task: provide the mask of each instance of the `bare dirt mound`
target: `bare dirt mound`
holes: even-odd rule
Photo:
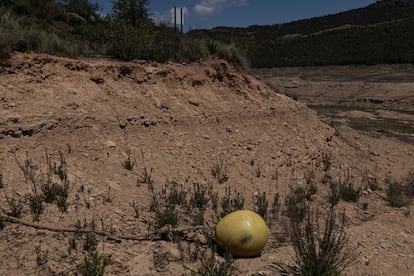
[[[315,202],[326,202],[328,187],[319,181],[328,174],[334,179],[350,177],[357,186],[362,185],[363,192],[360,201],[368,204],[362,210],[360,204],[340,203],[347,210],[347,228],[362,257],[350,269],[350,274],[379,275],[409,275],[414,256],[413,221],[407,214],[411,209],[400,210],[391,208],[384,199],[383,180],[388,173],[400,178],[414,169],[414,147],[391,139],[376,141],[351,129],[336,130],[321,122],[313,111],[303,105],[273,91],[254,77],[233,70],[225,61],[212,60],[197,64],[163,64],[91,59],[69,59],[37,54],[14,54],[10,66],[0,70],[0,170],[2,182],[0,205],[2,214],[15,212],[20,203],[23,209],[19,220],[9,218],[0,232],[0,274],[75,274],[93,244],[93,238],[84,234],[94,228],[97,250],[111,259],[105,271],[112,274],[149,275],[180,275],[200,268],[200,257],[196,254],[210,247],[209,239],[226,204],[243,203],[244,208],[253,210],[257,197],[264,191],[269,202],[278,191],[282,202],[291,185],[306,185],[309,179],[319,187]],[[293,264],[292,251],[282,231],[283,215],[273,218],[270,240],[260,257],[235,260],[236,274],[251,275],[272,275],[289,270]],[[169,236],[176,228],[160,227],[160,212],[155,204],[165,200],[180,199],[180,193],[187,203],[178,208],[177,228],[181,229],[179,241]],[[43,204],[43,211],[36,222],[32,212],[30,196],[41,190],[41,183],[60,183],[67,193]],[[206,206],[192,209],[188,206],[199,201],[191,199],[198,189],[210,196]],[[363,183],[368,178],[377,180],[381,189],[373,192]],[[67,204],[59,205],[59,198],[64,198]]]

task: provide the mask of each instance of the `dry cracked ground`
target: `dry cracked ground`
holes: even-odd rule
[[[85,260],[93,260],[90,251],[101,261],[108,257],[105,273],[111,275],[189,275],[200,270],[210,255],[215,224],[223,213],[238,206],[255,211],[258,200],[264,195],[269,203],[267,218],[271,231],[269,240],[260,257],[234,259],[234,275],[284,275],[293,273],[294,251],[285,232],[284,199],[292,187],[314,185],[318,188],[311,204],[325,210],[330,187],[325,180],[349,182],[362,190],[358,203],[341,201],[337,208],[345,211],[346,232],[350,236],[349,247],[358,252],[358,257],[344,273],[348,275],[413,275],[414,253],[414,232],[413,207],[392,208],[386,199],[386,179],[404,180],[414,168],[414,145],[396,137],[382,134],[371,135],[342,124],[334,128],[319,119],[318,114],[304,104],[279,93],[252,75],[235,71],[224,61],[212,60],[191,64],[159,64],[139,61],[125,62],[102,59],[70,59],[38,54],[13,54],[9,64],[0,69],[0,213],[2,217],[0,235],[0,275],[73,275],[81,272]],[[271,207],[276,193],[280,195],[280,210]],[[225,261],[218,253],[213,260],[218,264]]]

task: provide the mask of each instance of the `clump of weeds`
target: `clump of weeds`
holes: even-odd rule
[[[126,159],[121,162],[122,167],[126,169],[127,170],[132,171],[135,165],[135,157],[133,157],[131,151],[127,149],[126,154],[127,155]]]
[[[217,163],[215,163],[211,169],[211,172],[214,178],[221,184],[227,182],[229,178],[227,171],[227,167],[224,162],[222,158],[220,157]]]

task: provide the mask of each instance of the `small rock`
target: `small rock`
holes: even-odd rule
[[[97,84],[101,84],[104,83],[104,79],[102,77],[94,76],[95,77],[92,77],[89,79]]]
[[[111,148],[112,147],[116,147],[116,143],[112,141],[108,140],[109,141],[104,142],[104,145],[107,147]]]
[[[192,105],[197,106],[201,105],[199,104],[201,103],[195,100],[190,100],[188,102]]]
[[[146,127],[154,126],[158,123],[155,121],[151,120],[147,120],[143,122],[143,125]]]
[[[205,237],[206,236],[200,233],[197,233],[195,236],[195,241],[197,241],[201,244],[207,244],[208,242],[207,238]]]
[[[210,138],[207,134],[206,136],[205,134],[204,139],[209,140]]]
[[[379,156],[380,154],[374,151],[373,152],[372,150],[371,155],[375,156]]]
[[[22,131],[20,130],[16,130],[11,132],[10,131],[10,136],[14,137],[15,138],[20,138],[22,135]]]

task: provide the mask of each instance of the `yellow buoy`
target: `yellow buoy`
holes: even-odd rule
[[[267,225],[260,215],[254,212],[246,210],[241,210],[230,213],[220,220],[216,226],[216,241],[220,247],[221,247],[225,250],[229,250],[234,256],[247,257],[258,255],[262,250],[267,242],[269,230]]]

